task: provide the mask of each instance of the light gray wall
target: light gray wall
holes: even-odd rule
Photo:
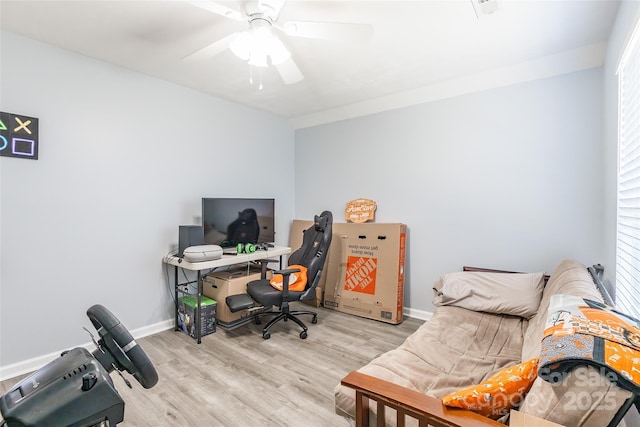
[[[199,222],[202,197],[272,197],[276,199],[277,243],[286,244],[294,208],[293,168],[281,166],[294,164],[294,130],[284,121],[276,117],[8,33],[1,33],[1,110],[40,118],[40,142],[39,161],[0,157],[1,248],[0,279],[0,367],[88,342],[82,326],[89,324],[84,311],[95,302],[106,305],[131,330],[172,319],[172,302],[162,258],[177,241],[178,225]]]
[[[440,275],[468,265],[528,271],[552,271],[563,258],[574,258],[591,265],[602,260],[602,174],[601,161],[602,117],[602,70],[594,69],[536,81],[510,86],[355,119],[296,130],[296,164],[305,166],[296,169],[296,217],[305,218],[322,209],[332,209],[338,221],[344,222],[344,207],[347,201],[360,197],[371,198],[378,203],[376,222],[405,222],[409,228],[405,307],[433,312],[431,283]]]
[[[40,117],[41,160],[33,161],[0,158],[0,280],[0,366],[88,341],[79,326],[87,323],[84,310],[97,301],[110,307],[131,330],[169,319],[171,302],[161,258],[177,240],[176,225],[197,222],[201,196],[276,197],[278,242],[286,244],[291,217],[308,218],[324,209],[331,209],[340,222],[346,201],[363,196],[378,201],[377,222],[407,222],[409,231],[406,307],[431,312],[431,286],[437,275],[469,265],[526,270],[552,270],[561,258],[572,257],[587,263],[602,262],[603,228],[601,148],[602,124],[602,70],[596,69],[467,95],[380,114],[299,130],[294,134],[287,124],[275,117],[3,32],[0,109]],[[296,168],[269,167],[269,183],[257,185],[251,170],[259,174],[270,164],[295,164]],[[239,169],[228,161],[239,157],[245,166]],[[26,338],[15,322],[35,335]],[[26,317],[22,300],[34,314]]]

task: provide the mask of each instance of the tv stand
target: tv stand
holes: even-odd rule
[[[280,269],[283,268],[282,257],[291,253],[291,247],[286,247],[275,246],[248,254],[227,255],[223,254],[221,258],[215,260],[199,262],[190,262],[173,255],[168,255],[163,258],[163,262],[174,267],[174,312],[175,330],[179,331],[178,320],[178,302],[180,290],[179,287],[188,285],[195,282],[184,282],[180,283],[178,279],[178,273],[179,269],[183,269],[197,272],[197,295],[196,293],[197,303],[195,321],[196,339],[197,343],[201,344],[201,299],[203,292],[203,270],[211,270],[222,267],[258,261],[268,260],[272,258],[279,257]],[[267,263],[263,261],[262,266],[264,277]],[[226,303],[218,301],[219,304]]]

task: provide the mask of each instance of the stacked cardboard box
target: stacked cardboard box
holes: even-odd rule
[[[313,305],[319,306],[321,302],[325,307],[352,314],[396,324],[403,321],[404,275],[406,248],[406,237],[407,225],[398,223],[367,223],[363,224],[345,223],[334,223],[331,244]],[[292,225],[290,243],[293,250],[299,248],[302,242],[302,231],[313,225],[313,221],[294,220]]]
[[[218,325],[228,329],[245,323],[249,319],[247,311],[243,311],[232,313],[226,303],[226,297],[231,295],[242,294],[246,294],[246,286],[249,282],[261,279],[261,272],[260,268],[250,267],[236,269],[216,272],[211,273],[204,278],[203,285],[203,294],[208,297],[220,302],[218,306],[216,317]]]
[[[349,224],[334,224],[334,234],[330,251],[324,293],[324,306],[343,312],[395,324],[403,321],[404,275],[406,248],[406,225],[397,223]]]

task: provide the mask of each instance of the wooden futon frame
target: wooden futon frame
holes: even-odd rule
[[[352,371],[340,381],[342,385],[355,389],[356,395],[356,427],[369,427],[369,400],[376,402],[377,408],[377,427],[385,427],[385,414],[386,408],[394,409],[397,415],[396,422],[397,427],[405,427],[406,416],[416,419],[420,427],[476,427],[505,426],[502,424],[468,410],[446,407],[441,400],[398,385],[384,380],[355,371]],[[514,273],[509,271],[464,266],[462,271],[476,271]],[[547,275],[544,280],[549,280]]]
[[[406,416],[417,419],[420,427],[477,427],[504,426],[504,425],[473,412],[467,410],[447,407],[443,405],[441,400],[398,385],[390,382],[355,371],[342,378],[342,385],[355,389],[356,395],[356,427],[369,427],[369,400],[375,401],[377,405],[377,427],[385,427],[385,411],[387,407],[396,410],[397,415],[396,422],[397,427],[405,427]]]
[[[395,410],[397,414],[396,423],[397,427],[404,427],[407,416],[416,419],[420,427],[477,427],[500,426],[504,425],[473,412],[462,409],[446,407],[441,400],[381,379],[358,372],[354,370],[342,379],[341,384],[356,391],[356,427],[369,427],[369,400],[376,402],[377,415],[376,419],[378,427],[385,427],[385,412],[387,407]],[[600,291],[606,303],[613,306],[614,302],[603,283],[601,278],[603,267],[598,264],[588,268],[597,287]],[[636,395],[624,404],[609,425],[616,426],[628,411],[634,404],[640,413],[640,396]],[[463,267],[463,271],[473,271],[515,273],[510,271],[471,267]],[[545,275],[545,282],[549,280],[549,276]]]

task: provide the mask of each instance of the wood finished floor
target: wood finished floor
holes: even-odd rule
[[[200,345],[185,334],[170,330],[137,340],[154,364],[159,375],[159,383],[153,388],[145,391],[131,375],[125,374],[132,383],[134,389],[128,389],[118,374],[112,373],[112,378],[125,402],[125,421],[119,426],[128,427],[191,426],[320,426],[349,426],[347,421],[334,413],[333,389],[343,376],[367,363],[379,355],[399,345],[424,322],[416,319],[405,319],[400,325],[393,325],[317,307],[318,324],[311,324],[309,316],[302,318],[309,328],[308,339],[299,339],[299,328],[293,322],[281,323],[272,328],[271,340],[262,340],[260,325],[249,324],[230,331],[218,329],[216,333],[204,337]],[[15,378],[0,383],[0,393],[4,393],[22,378]],[[310,309],[305,305],[301,305],[301,309]]]

